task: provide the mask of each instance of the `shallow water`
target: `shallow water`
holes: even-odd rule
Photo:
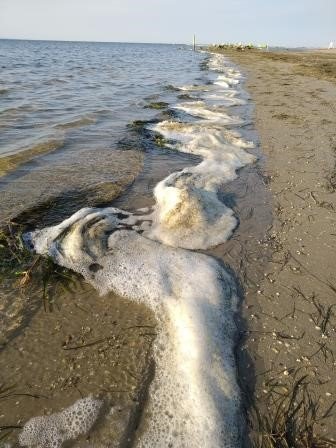
[[[126,126],[134,120],[147,120],[155,117],[159,111],[145,107],[154,102],[175,103],[178,92],[168,87],[177,84],[192,83],[201,73],[199,63],[206,56],[192,52],[186,46],[133,44],[12,41],[1,40],[0,44],[1,72],[0,87],[2,93],[0,107],[0,221],[14,216],[28,208],[60,195],[71,197],[71,192],[85,192],[104,182],[116,183],[121,182],[123,188],[135,178],[141,169],[142,158],[126,151],[154,151],[156,146],[147,141],[145,146],[143,139]],[[115,150],[123,150],[116,157]]]

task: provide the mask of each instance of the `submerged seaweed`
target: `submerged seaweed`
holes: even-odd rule
[[[168,103],[164,102],[153,102],[143,107],[153,109],[164,109],[168,107]]]

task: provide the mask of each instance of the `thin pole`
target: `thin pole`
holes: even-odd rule
[[[196,49],[196,37],[194,33],[193,38],[193,51],[197,50]]]

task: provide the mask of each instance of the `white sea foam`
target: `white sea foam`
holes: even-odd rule
[[[19,438],[19,442],[21,446],[32,447],[57,448],[61,448],[63,442],[75,439],[80,435],[88,432],[97,419],[100,409],[102,405],[102,401],[92,398],[90,396],[79,400],[69,407],[60,412],[47,416],[35,417],[29,420],[24,426]]]
[[[58,263],[79,272],[102,293],[112,290],[119,295],[144,304],[154,309],[162,329],[155,343],[154,354],[156,365],[156,374],[150,389],[150,399],[146,414],[151,416],[146,423],[146,430],[138,443],[139,447],[165,448],[169,446],[194,448],[235,447],[239,445],[241,429],[239,410],[240,401],[235,375],[233,348],[235,329],[233,319],[236,303],[235,289],[231,278],[217,262],[208,256],[166,246],[142,236],[131,230],[121,230],[128,216],[116,208],[101,209],[83,209],[59,225],[34,232],[31,236],[39,253],[49,254]]]
[[[239,92],[237,91],[231,91],[229,95],[228,92],[220,93],[222,92],[215,92],[217,91],[211,92],[211,91],[202,95],[203,99],[212,104],[219,104],[226,107],[236,106],[240,105],[244,105],[247,103],[246,99],[239,97]]]
[[[153,223],[150,229],[145,229],[145,236],[175,247],[181,247],[189,249],[206,249],[225,242],[232,234],[237,224],[237,220],[233,215],[233,211],[224,204],[218,197],[218,191],[222,185],[235,179],[237,175],[237,170],[254,161],[256,157],[244,150],[253,146],[251,142],[247,142],[236,132],[230,131],[227,127],[241,125],[245,122],[240,118],[231,116],[221,107],[209,106],[205,100],[180,103],[174,107],[196,117],[196,121],[185,123],[170,121],[164,121],[149,128],[178,143],[169,145],[174,149],[202,157],[203,161],[198,166],[185,168],[180,172],[172,174],[158,184],[153,191],[156,202],[152,219]],[[217,94],[226,95],[230,98],[236,98],[237,89],[232,97],[232,89],[221,85],[215,87]],[[232,72],[232,84],[238,84],[240,77],[238,72]],[[215,56],[216,64],[221,59]]]
[[[199,128],[191,129],[187,132],[178,135],[175,130],[170,132],[171,123],[163,122],[156,126],[155,130],[160,132],[167,138],[171,137],[183,141],[182,146],[175,145],[176,149],[203,157],[203,162],[194,167],[186,168],[180,172],[172,174],[157,185],[154,190],[154,194],[156,202],[155,210],[152,216],[153,224],[144,235],[176,247],[182,247],[192,249],[207,248],[225,242],[231,235],[237,223],[232,210],[219,200],[217,194],[221,185],[236,178],[236,170],[253,161],[254,157],[232,142],[239,142],[239,138],[231,137],[231,143],[227,143],[226,134],[220,131]]]
[[[184,102],[176,105],[174,108],[175,109],[181,110],[191,115],[218,123],[219,123],[225,126],[228,125],[238,125],[243,123],[242,119],[238,117],[233,117],[227,114],[222,110],[216,110],[216,108],[207,106],[204,101],[194,101],[190,102]]]
[[[113,208],[97,209],[82,209],[59,225],[31,233],[27,238],[32,241],[37,252],[50,255],[57,263],[79,272],[103,294],[112,291],[123,297],[145,304],[155,311],[161,329],[155,343],[154,352],[156,367],[155,377],[150,387],[149,397],[136,444],[139,448],[236,448],[240,446],[243,425],[240,412],[240,397],[237,385],[233,350],[235,333],[234,316],[237,301],[234,283],[225,270],[211,257],[184,249],[206,248],[224,242],[231,234],[237,223],[232,211],[217,198],[220,187],[236,177],[238,169],[253,161],[254,157],[243,149],[253,146],[228,127],[242,124],[242,120],[231,116],[220,108],[208,105],[205,96],[195,103],[181,103],[177,107],[190,115],[194,119],[187,123],[163,121],[151,129],[176,142],[170,143],[173,149],[201,156],[201,164],[170,175],[156,186],[154,192],[156,203],[153,213],[141,216]],[[233,80],[241,80],[238,72],[223,65],[223,58],[216,55],[209,61],[212,69],[223,73],[222,84],[194,87],[189,89],[239,100],[240,85]]]
[[[211,90],[209,86],[201,85],[185,85],[179,87],[179,90],[186,91],[197,91],[202,92]]]

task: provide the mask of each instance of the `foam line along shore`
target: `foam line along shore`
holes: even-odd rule
[[[102,294],[112,291],[127,299],[145,304],[153,310],[161,327],[154,346],[156,373],[149,390],[149,397],[138,432],[136,446],[143,447],[240,447],[244,429],[239,388],[237,384],[234,350],[236,335],[234,316],[237,310],[237,294],[235,282],[222,266],[210,256],[193,251],[197,249],[205,250],[224,242],[232,235],[238,223],[233,211],[218,198],[218,188],[239,176],[238,170],[256,159],[248,150],[254,143],[245,140],[241,131],[246,123],[244,116],[230,114],[229,106],[239,106],[244,108],[246,97],[241,85],[242,75],[222,55],[210,55],[208,65],[210,81],[203,85],[175,86],[189,93],[190,99],[171,106],[178,112],[177,119],[161,122],[149,129],[164,136],[170,149],[200,156],[203,160],[197,165],[172,174],[160,182],[154,189],[155,205],[150,209],[131,212],[109,207],[104,209],[84,208],[58,225],[33,232],[26,236],[26,240],[36,252],[51,256],[56,263],[78,272]]]

